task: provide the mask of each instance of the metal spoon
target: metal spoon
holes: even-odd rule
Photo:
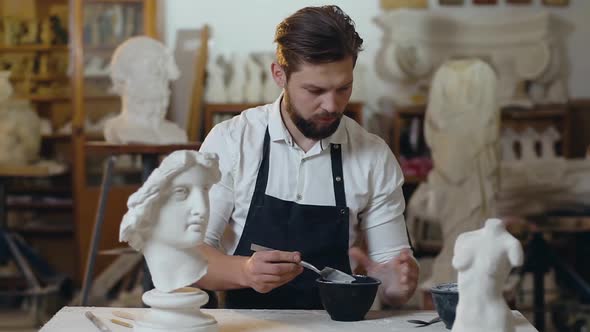
[[[415,327],[424,327],[441,321],[441,319],[440,317],[436,317],[428,321],[426,321],[414,319],[407,320],[407,322],[415,324],[419,325]]]
[[[320,275],[322,278],[328,281],[340,283],[351,283],[356,280],[354,277],[339,270],[329,267],[325,267],[321,270],[320,270],[311,264],[302,260],[299,264],[304,267],[313,271]],[[258,245],[253,243],[251,246],[251,250],[256,251],[269,251],[273,249]]]

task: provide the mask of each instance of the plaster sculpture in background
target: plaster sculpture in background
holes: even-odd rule
[[[551,25],[557,23],[545,12],[522,13],[517,16],[494,13],[478,15],[477,20],[469,17],[461,17],[435,12],[399,10],[381,14],[376,20],[377,24],[384,32],[383,44],[376,61],[385,68],[377,73],[398,86],[395,97],[397,104],[410,104],[419,102],[426,96],[420,96],[420,85],[431,81],[434,70],[446,61],[458,58],[477,57],[489,63],[494,67],[499,79],[498,92],[500,106],[513,105],[532,106],[532,99],[548,102],[562,102],[566,96],[564,86],[564,63],[559,53],[557,29]],[[524,81],[542,84],[545,88],[533,99],[524,88]]]
[[[537,153],[535,147],[537,141],[538,143],[540,136],[536,130],[530,127],[528,127],[525,131],[520,134],[521,157],[520,159],[527,161],[533,160],[537,159]]]
[[[247,103],[260,103],[262,100],[262,83],[263,69],[254,58],[252,55],[246,57],[245,65],[246,75],[246,83],[244,89],[244,101]]]
[[[271,64],[275,61],[275,57],[274,53],[265,53],[261,55],[261,59],[263,70],[265,77],[263,81],[263,88],[262,86],[263,94],[263,102],[271,103],[276,100],[279,96],[282,90],[277,84],[274,80],[271,74]]]
[[[41,141],[41,121],[38,115],[31,107],[27,100],[11,100],[13,89],[9,80],[10,72],[4,71],[0,73],[0,165],[8,165],[15,166],[31,164],[37,162],[41,156],[39,156]]]
[[[246,77],[245,56],[235,53],[230,56],[230,63],[231,73],[227,87],[227,91],[228,101],[231,103],[243,103],[245,99],[244,95],[245,91]]]
[[[120,95],[122,100],[122,110],[120,114],[106,123],[104,133],[105,138],[109,143],[122,144],[133,143],[156,144],[164,144],[183,143],[187,141],[187,133],[174,123],[165,119],[169,103],[170,91],[170,82],[177,79],[180,74],[172,54],[161,42],[146,36],[140,36],[128,39],[115,50],[110,65],[110,73],[114,92]]]
[[[368,66],[364,64],[357,61],[354,69],[353,76],[353,87],[350,99],[351,102],[361,102],[366,104],[368,99],[367,96],[367,85],[366,87],[368,71]]]
[[[209,61],[207,65],[206,83],[205,92],[205,101],[208,103],[224,103],[228,100],[224,77],[225,73],[224,68],[221,64],[220,58],[219,61]]]
[[[543,131],[540,136],[541,148],[541,158],[544,159],[549,159],[549,160],[557,158],[555,147],[557,142],[561,140],[561,136],[559,132],[552,126]]]
[[[207,270],[207,261],[200,253],[198,247],[204,240],[209,216],[209,188],[220,179],[217,155],[186,150],[174,152],[164,159],[158,168],[154,170],[139,190],[130,196],[127,203],[128,211],[124,216],[120,226],[120,241],[128,242],[131,247],[143,253],[150,271],[155,288],[143,294],[142,300],[153,309],[136,321],[135,331],[217,331],[217,323],[212,316],[200,312],[200,307],[208,302],[208,296],[204,291],[190,286],[204,276]]]
[[[507,305],[503,295],[504,286],[512,268],[522,266],[524,259],[523,249],[520,242],[507,231],[503,222],[498,219],[488,219],[483,228],[461,234],[457,239],[454,250],[452,265],[458,272],[458,280],[459,300],[456,310],[456,316],[451,332],[473,332],[477,331],[498,332],[514,332],[515,330],[513,314]]]
[[[435,285],[455,281],[457,276],[451,266],[455,240],[461,233],[479,228],[483,220],[495,215],[495,197],[497,190],[499,159],[499,110],[496,92],[497,79],[491,67],[480,59],[450,61],[442,65],[434,76],[424,127],[426,142],[431,151],[434,168],[429,174],[426,182],[419,186],[409,202],[408,209],[408,221],[411,225],[417,217],[439,222],[442,230],[443,246],[441,251],[434,261],[432,277],[419,286],[427,290]]]

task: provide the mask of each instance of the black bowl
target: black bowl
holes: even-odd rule
[[[457,283],[446,283],[437,285],[431,288],[431,292],[433,300],[437,313],[444,323],[447,329],[451,329],[453,325],[455,318],[456,313],[456,309],[459,297]]]
[[[324,307],[329,314],[332,320],[339,321],[356,321],[363,320],[372,305],[376,295],[378,287],[381,283],[379,280],[371,277],[359,275],[354,275],[356,280],[348,284],[331,282],[320,278],[315,281],[318,284],[321,300]]]

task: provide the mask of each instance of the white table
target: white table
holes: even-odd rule
[[[292,332],[320,331],[329,332],[366,331],[377,332],[416,331],[420,332],[439,331],[447,331],[442,322],[415,330],[414,324],[407,323],[407,319],[429,320],[437,315],[432,311],[418,311],[370,312],[364,321],[354,322],[333,322],[324,310],[313,311],[299,310],[253,310],[203,309],[203,311],[214,316],[219,324],[220,332],[256,331],[271,332]],[[116,317],[111,313],[116,310],[128,312],[137,316],[147,309],[141,308],[72,307],[63,307],[39,332],[97,332],[98,330],[84,315],[85,311],[90,310],[115,332],[131,332],[132,329],[114,324],[109,320]],[[516,332],[538,331],[519,312],[513,311],[517,321]]]

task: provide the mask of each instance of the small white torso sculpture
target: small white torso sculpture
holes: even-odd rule
[[[0,73],[0,165],[7,165],[14,166],[30,164],[38,160],[41,143],[41,121],[37,113],[32,109],[30,104],[24,100],[10,100],[13,90],[9,80],[10,72],[4,71]]]
[[[120,45],[114,52],[110,66],[114,91],[122,97],[122,110],[120,114],[106,123],[104,132],[105,138],[109,143],[123,144],[130,143],[163,144],[183,143],[187,141],[187,136],[185,131],[172,122],[165,120],[165,117],[169,103],[170,91],[169,83],[179,77],[179,71],[172,55],[163,44],[156,40],[145,36],[131,38]]]
[[[542,159],[556,159],[557,155],[555,149],[555,144],[561,139],[561,135],[559,133],[555,128],[556,127],[551,126],[542,132],[540,139],[541,143],[541,155]]]
[[[535,147],[537,142],[540,140],[540,136],[538,132],[534,129],[529,127],[520,135],[521,145],[521,159],[526,161],[537,160],[537,155]]]
[[[207,77],[205,95],[205,99],[207,103],[226,103],[228,98],[224,79],[225,72],[224,67],[220,65],[217,61],[209,61],[207,68]]]
[[[209,188],[220,179],[217,155],[186,150],[174,152],[164,159],[161,164],[149,177],[139,190],[130,196],[128,203],[128,211],[123,218],[120,228],[120,241],[128,242],[130,246],[144,254],[156,289],[144,293],[142,300],[153,309],[136,322],[135,331],[217,331],[217,325],[214,318],[200,312],[199,308],[208,301],[208,295],[200,289],[189,287],[206,274],[208,264],[196,247],[202,243],[205,236],[209,215]]]
[[[514,146],[517,141],[518,143],[518,136],[514,130],[510,128],[506,128],[508,129],[503,130],[501,137],[502,161],[514,161],[518,159],[516,154],[514,150]]]
[[[521,245],[519,241],[507,232],[502,221],[498,219],[488,219],[484,227],[478,230],[461,234],[457,239],[455,246],[455,252],[452,262],[453,267],[458,270],[458,278],[459,300],[456,311],[456,317],[453,325],[452,332],[474,332],[478,331],[495,332],[515,332],[512,314],[503,297],[503,287],[511,269],[522,264],[524,259]]]
[[[245,64],[245,60],[244,56],[233,53],[230,57],[231,74],[228,85],[228,101],[232,103],[243,103],[245,99],[246,70]]]
[[[247,56],[245,65],[247,77],[247,81],[245,85],[244,101],[248,103],[257,103],[261,102],[262,98],[262,69],[256,61],[252,55]]]

